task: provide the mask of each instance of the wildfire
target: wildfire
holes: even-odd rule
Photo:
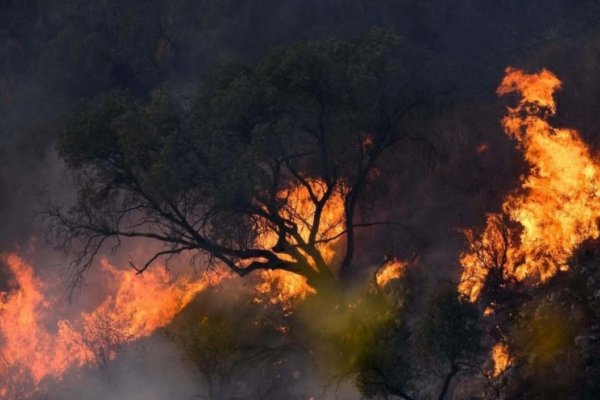
[[[493,372],[493,376],[497,377],[504,373],[510,365],[510,357],[507,345],[503,343],[498,343],[494,345],[492,350]]]
[[[36,384],[48,375],[59,376],[71,365],[82,365],[86,359],[86,354],[77,344],[72,336],[67,324],[59,323],[56,337],[49,333],[42,325],[42,314],[47,310],[49,305],[42,294],[43,285],[34,275],[30,266],[17,256],[11,255],[4,259],[15,279],[17,290],[11,293],[2,293],[0,304],[0,331],[3,335],[0,349],[6,365],[0,370],[3,383],[0,387],[0,392],[4,397],[17,391],[22,392],[29,379]]]
[[[106,324],[125,341],[131,341],[150,335],[157,329],[165,326],[193,299],[195,295],[212,284],[216,284],[222,278],[218,275],[210,276],[194,281],[184,277],[172,282],[168,274],[160,269],[156,269],[140,278],[137,274],[130,270],[120,270],[111,265],[105,260],[101,260],[102,266],[112,277],[112,281],[118,283],[115,295],[108,298],[97,308],[90,313],[81,314],[88,329],[101,323]]]
[[[32,267],[15,254],[1,257],[14,277],[15,287],[10,292],[0,292],[0,362],[0,397],[14,397],[14,392],[24,396],[23,391],[26,387],[29,394],[34,393],[41,382],[47,378],[59,379],[68,369],[110,360],[116,356],[116,349],[134,340],[150,335],[156,330],[167,325],[178,312],[190,302],[197,293],[220,280],[220,276],[206,276],[198,280],[183,277],[173,281],[158,268],[140,276],[131,270],[120,270],[110,265],[106,260],[102,260],[102,267],[111,276],[115,286],[114,293],[94,310],[82,313],[73,321],[59,319],[54,330],[47,329],[50,324],[50,311],[54,305],[46,296],[46,287],[34,275]]]
[[[400,279],[404,274],[406,267],[408,263],[394,258],[386,262],[377,272],[375,277],[378,287],[384,287],[391,281],[396,279]]]
[[[308,295],[316,293],[315,289],[308,285],[305,277],[287,271],[279,270],[272,271],[262,271],[261,276],[262,282],[255,287],[259,295],[256,299],[257,303],[262,301],[261,296],[266,296],[271,304],[279,305],[286,314],[293,312],[294,306],[300,301],[304,300]]]
[[[278,193],[278,199],[285,203],[280,213],[282,218],[291,221],[296,224],[299,235],[303,241],[308,242],[311,230],[315,223],[320,223],[316,239],[319,243],[318,248],[326,262],[331,262],[335,255],[334,245],[337,237],[344,231],[343,221],[344,215],[343,197],[339,190],[335,191],[326,203],[319,218],[316,214],[316,206],[307,187],[303,185],[298,185],[288,189],[284,189]],[[258,227],[259,234],[257,240],[261,247],[268,248],[274,248],[278,241],[278,233],[266,224]],[[316,198],[320,199],[324,196],[326,189],[325,183],[319,180],[308,180],[307,182]],[[289,237],[290,243],[298,244],[296,239]],[[282,258],[287,257],[283,253]]]
[[[311,198],[311,194],[306,186],[300,185],[278,192],[278,197],[285,204],[281,212],[281,217],[294,222],[303,241],[308,242],[312,226],[318,222],[319,227],[316,239],[318,243],[317,248],[326,263],[331,263],[335,256],[335,245],[344,229],[343,222],[344,214],[343,197],[339,191],[334,191],[330,198],[325,204],[319,221],[317,221],[315,202]],[[276,271],[262,271],[261,276],[262,281],[256,288],[259,294],[268,296],[271,303],[280,305],[288,313],[296,302],[316,292],[307,282],[305,278],[294,273],[282,270]],[[278,239],[277,232],[266,225],[259,227],[259,234],[257,241],[261,247],[272,248],[276,246]],[[324,196],[327,186],[320,180],[308,180],[313,195],[320,199]],[[291,258],[286,254],[280,254],[281,259]],[[298,244],[294,238],[288,238],[292,244]],[[314,261],[307,255],[310,264],[314,266]],[[256,297],[256,301],[261,301],[260,297]]]
[[[554,92],[561,87],[561,82],[554,74],[544,68],[540,73],[528,74],[520,70],[507,68],[505,76],[496,93],[500,95],[516,92],[522,97],[516,107],[507,109],[507,114],[502,121],[506,134],[517,141],[517,146],[530,166],[528,174],[522,177],[520,188],[509,194],[502,205],[502,213],[488,215],[486,229],[478,236],[472,229],[465,232],[470,246],[469,250],[461,255],[460,262],[464,268],[459,291],[474,301],[478,299],[490,270],[497,269],[507,279],[521,281],[529,277],[544,281],[555,275],[560,270],[568,270],[567,261],[575,249],[585,240],[598,238],[600,234],[597,223],[600,212],[600,191],[599,164],[575,130],[552,127],[547,119],[556,113],[556,105],[553,98]]]

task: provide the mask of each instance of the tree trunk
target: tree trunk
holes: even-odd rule
[[[443,400],[445,397],[447,393],[452,380],[459,370],[457,366],[453,365],[452,366],[450,371],[448,374],[445,379],[440,393],[438,397],[438,400]]]
[[[325,296],[336,295],[341,293],[341,282],[332,274],[324,273],[320,273],[316,271],[312,270],[312,271],[304,275],[307,279],[307,283],[314,288],[318,295]]]

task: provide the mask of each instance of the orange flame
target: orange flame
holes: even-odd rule
[[[271,271],[262,271],[261,276],[262,282],[255,287],[259,295],[254,300],[258,302],[262,302],[261,296],[266,296],[271,304],[279,305],[285,314],[291,314],[296,304],[305,299],[308,295],[316,293],[315,289],[308,285],[306,278],[302,276],[283,270],[275,270]]]
[[[297,226],[298,232],[303,241],[308,241],[312,226],[319,221],[319,228],[316,239],[319,244],[317,246],[326,262],[331,262],[335,255],[334,245],[337,237],[344,231],[344,214],[343,197],[339,190],[334,191],[329,200],[326,202],[319,220],[315,221],[316,207],[307,187],[303,185],[298,185],[288,189],[284,189],[278,193],[278,198],[285,203],[281,211],[281,218],[294,222]],[[256,242],[263,248],[273,248],[277,244],[278,238],[277,232],[266,224],[258,227],[259,234]],[[320,200],[326,192],[326,184],[319,180],[307,180],[313,194]],[[293,244],[297,244],[296,240],[291,237],[287,239]],[[287,257],[283,253],[282,258]]]
[[[404,274],[408,263],[394,258],[386,262],[377,272],[375,278],[376,278],[376,282],[379,287],[383,287],[387,285],[390,281],[401,278]]]
[[[118,283],[118,287],[114,296],[109,297],[97,308],[93,312],[83,315],[86,325],[90,327],[91,322],[106,315],[112,327],[117,330],[129,341],[150,335],[157,329],[166,325],[200,292],[212,284],[216,284],[221,278],[216,275],[206,276],[202,279],[194,281],[184,277],[172,282],[168,274],[159,268],[154,269],[140,276],[130,270],[119,270],[103,259],[101,263],[103,268],[113,277],[113,281]]]
[[[520,70],[507,68],[505,77],[497,91],[499,95],[516,92],[522,96],[516,108],[508,108],[506,117],[502,121],[506,134],[518,141],[518,145],[530,167],[528,175],[521,177],[521,188],[508,195],[502,206],[503,214],[493,214],[488,216],[486,228],[479,237],[471,230],[466,231],[467,238],[473,245],[469,252],[462,253],[460,261],[464,269],[459,291],[474,301],[478,298],[491,268],[500,268],[505,277],[521,281],[529,277],[545,281],[561,270],[568,270],[567,261],[573,252],[584,240],[598,238],[600,234],[597,223],[600,212],[600,185],[599,170],[600,166],[576,131],[551,126],[547,119],[556,113],[556,105],[553,98],[553,92],[561,87],[561,82],[554,74],[545,69],[535,74],[528,74]],[[503,215],[518,228],[510,227],[502,223]]]
[[[77,345],[71,336],[67,324],[59,324],[56,336],[54,336],[43,327],[43,315],[49,306],[42,293],[43,287],[41,283],[34,275],[31,267],[18,257],[12,254],[4,259],[15,279],[18,290],[12,293],[2,293],[0,304],[0,330],[2,334],[2,344],[0,350],[6,363],[0,375],[3,381],[16,386],[14,387],[4,387],[0,385],[0,391],[4,396],[17,390],[17,386],[30,379],[36,384],[48,375],[59,376],[71,365],[82,365],[86,359],[86,354]],[[14,375],[5,377],[5,371]]]
[[[285,312],[290,312],[297,302],[316,292],[307,282],[305,277],[283,270],[275,271],[261,271],[262,282],[255,287],[259,294],[268,296],[271,303],[281,305]],[[344,229],[344,206],[342,194],[338,190],[333,192],[329,200],[325,203],[319,222],[319,228],[316,237],[318,249],[326,263],[331,263],[335,256],[335,245]],[[278,195],[279,199],[285,202],[281,212],[282,218],[293,221],[298,228],[298,232],[303,241],[308,241],[311,229],[315,222],[316,207],[307,186],[299,185],[281,191]],[[273,248],[278,243],[278,234],[266,224],[259,227],[258,244],[264,248]],[[307,180],[314,196],[321,199],[327,190],[324,182],[317,180]],[[291,259],[288,254],[280,254],[281,259]],[[298,244],[294,238],[287,238],[293,244]],[[306,254],[310,264],[314,266],[314,261]],[[261,301],[260,296],[255,301]]]
[[[81,314],[75,321],[58,320],[55,331],[47,328],[51,307],[56,305],[45,298],[46,287],[34,275],[32,267],[16,255],[2,256],[16,282],[14,290],[0,293],[0,361],[0,398],[13,397],[13,393],[19,392],[24,398],[22,390],[32,381],[29,394],[34,393],[45,378],[59,379],[70,368],[101,362],[100,357],[110,360],[116,356],[116,348],[134,340],[150,335],[156,330],[167,325],[178,312],[190,302],[197,293],[220,280],[220,276],[206,276],[199,280],[183,277],[173,281],[158,268],[139,276],[133,270],[119,270],[102,260],[102,268],[111,275],[116,286],[113,294],[91,312]]]
[[[497,377],[504,373],[509,366],[511,362],[510,357],[508,350],[508,346],[503,343],[498,343],[494,345],[492,350],[493,372],[493,376]]]

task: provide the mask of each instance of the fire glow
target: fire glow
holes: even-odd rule
[[[404,274],[408,263],[397,259],[391,259],[384,264],[376,273],[376,282],[379,287],[383,287],[387,285],[390,281],[401,278]]]
[[[140,276],[133,270],[120,270],[101,258],[101,268],[109,276],[112,294],[91,312],[81,312],[75,320],[59,319],[53,332],[47,328],[50,311],[54,305],[46,292],[46,285],[35,275],[32,267],[19,256],[13,254],[2,257],[14,279],[14,289],[0,293],[0,356],[0,398],[33,395],[47,379],[59,380],[71,368],[91,366],[114,359],[119,349],[129,343],[152,334],[169,323],[198,293],[228,276],[221,274],[208,274],[196,280],[184,276],[174,280],[161,268],[155,267]],[[315,293],[304,277],[287,271],[263,271],[260,276],[261,281],[256,287],[258,294],[257,299],[266,296],[270,304],[279,305],[285,313],[291,313],[298,302]],[[342,231],[343,207],[341,195],[335,194],[323,211],[318,236],[324,242],[318,247],[328,264],[335,256],[334,245]],[[285,217],[298,223],[300,234],[306,241],[315,211],[306,188],[298,186],[279,194],[286,205],[283,210]],[[262,247],[274,246],[278,237],[266,226],[261,228],[257,240]],[[311,182],[314,193],[322,197],[323,184]]]
[[[36,277],[31,266],[21,258],[14,254],[2,257],[14,278],[14,290],[0,293],[0,399],[33,394],[45,379],[59,379],[69,369],[98,363],[116,358],[116,350],[132,341],[149,336],[158,329],[165,326],[201,291],[222,279],[223,275],[206,275],[196,281],[186,276],[173,280],[158,267],[140,276],[132,270],[119,270],[102,259],[102,268],[112,279],[115,291],[91,312],[82,312],[76,320],[58,320],[55,332],[46,328],[49,312],[55,305],[47,298],[45,285]]]
[[[600,165],[576,130],[553,127],[547,119],[556,114],[556,105],[552,94],[561,87],[561,81],[552,73],[544,68],[540,73],[530,74],[508,67],[505,76],[497,91],[500,96],[515,92],[522,97],[515,108],[509,107],[502,122],[506,134],[517,141],[517,148],[521,151],[530,168],[528,174],[521,177],[520,188],[509,194],[504,200],[501,213],[488,215],[485,230],[479,234],[473,230],[465,230],[470,247],[460,258],[463,269],[459,292],[473,301],[478,300],[489,272],[496,269],[507,280],[521,281],[528,279],[544,282],[561,270],[568,270],[567,262],[574,250],[585,240],[598,238],[600,234],[597,223],[600,212]]]
[[[317,238],[319,244],[318,249],[327,263],[331,263],[335,255],[335,244],[344,231],[344,212],[343,197],[339,188],[332,194],[330,199],[325,203],[321,215],[316,215],[315,201],[311,198],[311,193],[319,199],[323,198],[326,188],[325,183],[319,180],[307,180],[307,184],[312,188],[310,193],[307,187],[300,184],[289,189],[280,190],[277,198],[285,203],[280,212],[282,218],[295,223],[301,240],[307,243],[313,224],[319,223]],[[259,233],[257,243],[263,248],[274,248],[279,240],[276,231],[270,228],[265,222],[256,229]],[[290,237],[292,244],[299,245],[298,240]],[[283,259],[287,254],[281,254]]]
[[[492,350],[493,372],[493,376],[497,378],[503,374],[507,369],[510,365],[510,357],[507,345],[503,343],[496,343]]]
[[[316,206],[307,187],[300,185],[279,192],[278,198],[286,203],[281,212],[283,218],[296,224],[301,241],[307,242],[313,225],[320,217],[317,239],[320,243],[317,248],[326,263],[331,264],[335,257],[336,251],[335,246],[344,229],[343,223],[344,215],[343,197],[339,191],[335,192],[325,205],[320,216],[316,216]],[[308,284],[305,277],[283,270],[261,271],[262,282],[257,285],[256,289],[260,296],[256,297],[256,301],[261,301],[261,296],[268,296],[270,304],[279,304],[285,312],[290,312],[298,301],[304,300],[308,295],[316,293],[315,289]],[[276,246],[278,239],[277,233],[266,225],[259,226],[257,242],[261,248],[272,248]],[[318,180],[307,181],[311,188],[312,194],[318,198],[322,198],[325,191],[325,184]],[[281,253],[279,257],[283,259],[290,258],[287,254]],[[291,238],[291,242],[298,246],[298,240]],[[315,262],[309,258],[309,262]],[[302,251],[301,245],[298,250]]]
[[[262,296],[266,296],[271,304],[280,306],[284,313],[288,314],[292,313],[296,304],[304,299],[309,295],[316,293],[315,289],[308,285],[305,277],[287,271],[279,270],[261,271],[261,283],[257,284],[256,289],[258,295],[254,300],[258,302],[262,302]]]

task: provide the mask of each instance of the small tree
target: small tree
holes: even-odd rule
[[[397,297],[404,297],[404,283],[398,280],[378,289],[371,285],[369,293],[357,292],[349,298],[346,306],[337,308],[330,307],[333,311],[320,311],[311,306],[310,315],[312,320],[320,320],[319,332],[325,332],[325,336],[319,341],[332,346],[333,354],[332,358],[337,362],[338,376],[343,378],[351,377],[361,394],[367,398],[386,399],[393,395],[408,400],[413,400],[409,392],[414,375],[410,357],[410,343],[411,333],[407,325],[403,299],[399,301]],[[314,318],[315,314],[323,313],[320,319]]]
[[[485,230],[478,232],[470,229],[465,231],[466,241],[469,251],[461,256],[461,260],[464,270],[459,289],[462,293],[470,297],[471,301],[479,300],[483,305],[501,305],[509,301],[512,295],[511,291],[517,284],[514,274],[516,267],[514,257],[516,245],[518,243],[519,225],[511,220],[504,214],[488,214]]]
[[[459,373],[472,369],[478,365],[478,358],[481,352],[481,344],[482,334],[479,324],[479,312],[476,307],[465,299],[458,296],[454,288],[449,286],[438,291],[427,307],[417,335],[422,353],[436,372],[442,375],[442,383],[437,399],[443,400],[446,396],[453,380]]]
[[[195,367],[203,384],[204,394],[197,397],[212,400],[259,399],[278,399],[283,398],[294,399],[300,383],[297,378],[306,367],[306,352],[284,328],[279,313],[271,308],[267,309],[245,297],[219,297],[217,293],[205,292],[183,311],[165,331],[167,337],[175,343],[185,360]]]
[[[390,318],[383,321],[377,326],[371,326],[371,331],[362,334],[363,341],[358,343],[362,346],[356,357],[356,362],[358,370],[355,381],[358,388],[362,394],[369,398],[387,398],[391,396],[397,396],[406,400],[414,400],[407,392],[413,377],[412,368],[409,357],[409,348],[410,332],[405,323]]]
[[[159,258],[188,251],[204,255],[243,276],[255,270],[280,269],[303,275],[314,288],[330,287],[336,280],[336,271],[346,274],[355,252],[355,229],[373,223],[365,218],[357,220],[361,201],[377,181],[377,162],[386,150],[403,140],[415,140],[400,125],[424,98],[414,91],[409,63],[391,63],[394,48],[398,50],[399,38],[387,32],[377,30],[351,41],[332,39],[300,45],[274,52],[253,66],[231,65],[217,68],[203,78],[191,99],[165,91],[157,91],[149,102],[141,103],[122,91],[105,94],[80,109],[63,132],[58,147],[79,190],[75,205],[68,209],[52,204],[48,209],[52,236],[61,248],[74,252],[73,280],[76,284],[108,239],[144,238],[156,240],[166,246],[137,268],[141,273]],[[324,255],[324,247],[342,239],[346,246],[341,257],[331,260]],[[340,221],[324,224],[324,215],[334,207],[339,208]],[[292,198],[295,189],[303,192],[302,202]],[[274,240],[260,240],[266,236]]]

